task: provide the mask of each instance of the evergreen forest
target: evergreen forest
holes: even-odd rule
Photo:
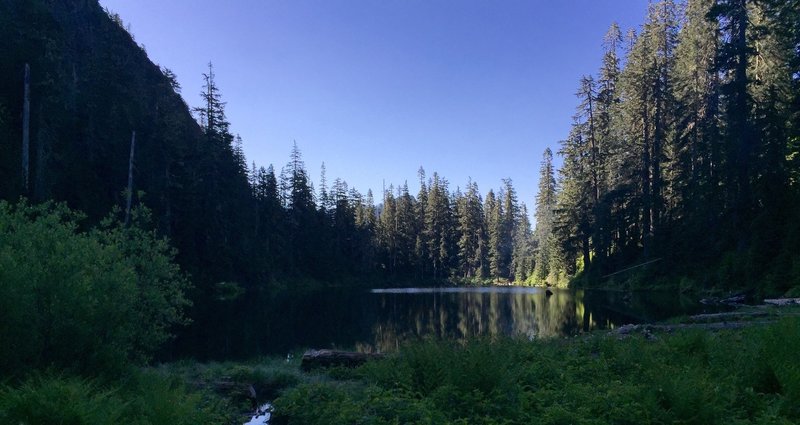
[[[721,2],[699,1],[653,3],[642,27],[625,33],[614,23],[602,41],[606,52],[596,73],[588,73],[577,82],[573,129],[538,159],[531,158],[531,172],[540,174],[538,193],[531,210],[518,198],[511,179],[503,179],[499,187],[482,192],[474,180],[455,185],[435,172],[417,171],[418,185],[400,181],[377,194],[359,192],[341,178],[329,179],[322,164],[316,184],[295,143],[287,159],[267,167],[248,162],[226,116],[222,89],[216,86],[213,65],[197,73],[205,84],[201,98],[184,97],[172,71],[154,65],[126,31],[120,17],[91,2],[6,2],[1,28],[7,44],[2,62],[2,185],[3,199],[57,200],[86,213],[89,223],[96,223],[115,206],[125,204],[130,158],[133,164],[132,201],[153,210],[155,228],[177,248],[179,265],[191,274],[201,292],[208,292],[218,282],[237,282],[246,288],[300,277],[323,281],[382,276],[460,281],[603,285],[605,276],[648,261],[656,261],[650,273],[667,281],[683,278],[700,287],[728,286],[733,278],[740,287],[768,284],[771,291],[785,290],[797,275],[798,151],[798,12],[793,1]],[[23,155],[23,91],[26,65],[31,71],[27,146]],[[129,156],[133,132],[136,144],[135,156]],[[554,155],[561,156],[561,169],[554,168]]]
[[[692,294],[744,291],[758,298],[800,295],[800,2],[796,0],[653,0],[644,23],[631,30],[612,23],[603,39],[603,60],[576,82],[571,130],[530,162],[530,173],[540,176],[536,199],[521,200],[512,180],[452,182],[432,169],[408,170],[412,181],[389,182],[380,192],[360,191],[341,177],[326,176],[325,164],[305,164],[301,141],[286,146],[287,157],[259,165],[245,158],[243,141],[226,115],[225,87],[218,87],[213,63],[196,71],[204,86],[200,96],[183,92],[173,71],[152,62],[118,15],[93,0],[0,0],[0,385],[28,377],[19,368],[65,371],[80,376],[95,376],[99,369],[117,378],[128,364],[144,365],[153,359],[218,358],[243,354],[235,341],[247,340],[253,307],[276,291],[301,291],[310,287],[433,285],[519,285],[573,288],[672,289]],[[223,420],[203,401],[149,375],[131,380],[122,392],[86,394],[87,412],[111,399],[161,391],[210,423]],[[109,417],[148,417],[137,423],[155,423],[153,401],[141,396]],[[52,380],[46,375],[33,377],[29,395],[65,384],[84,389],[85,381]],[[0,387],[0,423],[10,405],[11,387]],[[285,410],[303,414],[302,395],[284,400]],[[388,383],[388,372],[376,365],[364,373]],[[415,354],[450,349],[424,345]],[[203,422],[185,415],[186,424]],[[603,345],[602,353],[620,351]]]

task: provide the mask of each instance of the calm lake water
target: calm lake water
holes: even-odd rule
[[[457,339],[501,335],[519,336],[529,338],[568,336],[597,329],[608,329],[631,323],[653,322],[678,315],[702,312],[704,307],[694,300],[673,293],[657,292],[628,292],[555,289],[549,297],[542,288],[500,287],[474,288],[410,288],[365,290],[339,289],[273,294],[235,309],[248,320],[238,322],[213,346],[224,351],[209,354],[213,357],[250,357],[263,354],[285,354],[305,348],[334,348],[367,351],[393,351],[405,341],[423,338],[444,338]]]

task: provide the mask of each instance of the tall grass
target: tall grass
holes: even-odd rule
[[[720,332],[688,331],[659,335],[655,338],[633,337],[622,339],[604,335],[533,342],[507,339],[475,341],[463,344],[426,342],[410,345],[394,356],[382,361],[371,362],[354,371],[335,373],[339,380],[302,384],[276,399],[273,424],[318,424],[333,423],[366,424],[416,423],[485,424],[736,424],[757,423],[788,424],[800,421],[800,319],[790,318],[769,326],[755,326],[744,330]]]
[[[202,394],[186,390],[182,384],[174,379],[151,373],[134,373],[121,382],[110,384],[84,378],[49,373],[35,374],[17,385],[0,387],[0,424],[114,425],[119,424],[180,425],[229,423],[232,417],[225,413],[221,401],[204,398]]]
[[[0,389],[0,424],[60,424],[71,425],[94,424],[100,425],[121,423],[128,407],[113,391],[103,390],[88,380],[80,378],[57,376],[34,376],[15,388],[7,387]]]

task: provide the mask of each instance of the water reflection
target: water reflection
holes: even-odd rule
[[[699,312],[702,306],[675,293],[554,290],[549,296],[540,288],[490,287],[486,288],[409,288],[380,290],[332,289],[305,291],[265,292],[221,306],[213,311],[219,314],[205,322],[194,324],[188,338],[178,339],[173,347],[175,356],[190,356],[201,359],[223,359],[246,358],[268,354],[284,355],[291,350],[310,348],[336,348],[366,351],[393,351],[406,341],[422,338],[454,339],[506,335],[534,338],[565,336],[597,329],[606,329],[625,324],[656,321],[677,315]]]
[[[572,333],[583,320],[583,292],[574,293],[558,291],[548,297],[542,289],[503,288],[447,289],[411,288],[407,290],[391,290],[373,291],[381,306],[372,329],[373,347],[381,352],[395,349],[402,341],[426,337],[460,339],[482,336],[513,335],[523,335],[530,338],[559,336]],[[586,331],[597,326],[591,320]],[[360,344],[363,349],[371,344]]]
[[[457,339],[504,335],[534,338],[564,336],[597,329],[606,329],[625,324],[661,319],[684,312],[693,306],[669,294],[625,294],[621,293],[556,290],[550,296],[541,288],[408,288],[370,291],[378,300],[379,309],[374,320],[370,341],[360,341],[358,347],[363,350],[392,351],[403,341],[420,338]]]

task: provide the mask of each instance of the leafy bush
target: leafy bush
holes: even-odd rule
[[[15,206],[0,200],[0,342],[0,374],[9,376],[32,369],[54,367],[98,374],[119,371],[132,362],[141,364],[155,348],[168,337],[170,327],[184,322],[182,310],[188,303],[183,295],[188,283],[172,261],[173,254],[164,240],[156,238],[154,234],[135,227],[124,228],[109,221],[99,230],[81,231],[78,224],[82,217],[64,206],[50,203],[34,206],[21,202]]]
[[[185,295],[189,288],[189,283],[174,260],[176,253],[165,238],[159,238],[154,230],[144,230],[151,226],[151,213],[147,208],[140,207],[132,209],[131,218],[132,226],[125,227],[121,225],[121,221],[113,219],[114,212],[91,234],[107,248],[119,250],[129,269],[133,270],[136,280],[135,309],[134,316],[129,318],[139,324],[134,328],[133,343],[130,353],[137,362],[144,362],[165,341],[172,337],[171,331],[174,326],[188,324],[189,320],[184,316],[183,310],[191,304]]]

